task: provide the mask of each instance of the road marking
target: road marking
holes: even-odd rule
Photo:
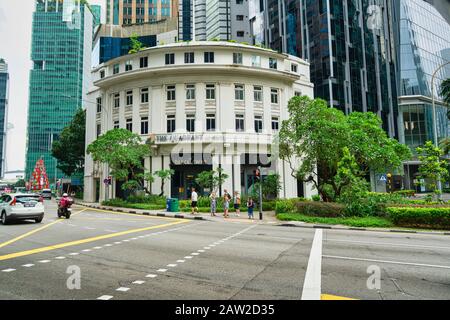
[[[111,244],[105,244],[104,247],[111,247],[113,245]]]
[[[324,294],[321,295],[321,300],[356,300],[356,299],[344,297],[343,296],[339,296]]]
[[[119,241],[118,242],[114,242],[114,244],[121,244],[123,242]]]
[[[89,252],[93,250],[90,249],[86,249],[82,250],[82,252]]]
[[[178,263],[184,263],[186,261],[184,260],[177,260]]]
[[[158,276],[154,274],[149,274],[145,276],[148,278],[155,278]]]
[[[21,266],[24,267],[28,268],[34,266],[34,264],[26,264]]]
[[[105,295],[102,296],[97,298],[97,300],[109,300],[113,298],[113,296]]]
[[[115,215],[124,215],[131,216],[135,218],[143,218],[140,220],[148,219],[167,220],[174,220],[174,218],[150,216],[144,215],[139,215],[126,213],[113,211],[107,210],[97,209],[93,208],[89,208],[89,211],[93,211],[100,212],[109,213]],[[178,220],[184,220],[182,219],[175,219]]]
[[[124,287],[119,287],[121,288],[117,288],[116,291],[126,292],[130,290],[130,288]]]
[[[96,250],[103,248],[100,246],[97,246],[95,247],[92,248]]]
[[[59,223],[64,220],[62,220],[58,219],[50,223],[38,228],[26,233],[19,236],[13,239],[12,239],[0,244],[0,248],[4,247],[12,243],[17,242],[17,241],[32,235],[47,228],[48,228],[53,225]],[[78,214],[88,209],[84,209],[80,211],[73,214],[71,215],[73,216]]]
[[[183,258],[188,259],[192,259],[194,257],[190,256],[186,256]]]
[[[89,227],[83,227],[86,229],[90,230],[94,230],[97,228]]]
[[[153,226],[135,229],[120,232],[116,233],[97,236],[69,242],[57,244],[45,247],[29,250],[8,254],[0,256],[0,261],[7,260],[15,258],[49,251],[82,244],[103,240],[130,234],[161,228],[167,227],[179,224],[189,223],[189,220],[181,220],[181,219],[173,222],[160,225]]]
[[[337,259],[347,260],[360,261],[374,262],[390,264],[408,265],[412,266],[427,267],[433,268],[450,269],[450,266],[438,265],[425,264],[415,263],[403,262],[395,261],[381,260],[371,259],[357,258],[349,257],[335,256],[325,255],[322,257],[326,258]]]
[[[41,263],[48,263],[51,261],[49,260],[42,260],[37,262]]]
[[[68,254],[72,256],[79,255],[79,253],[77,252],[73,252],[75,253],[73,253]]]
[[[16,269],[10,268],[9,269],[5,269],[1,271],[7,273],[11,272],[16,271]]]
[[[134,280],[133,284],[139,284],[140,285],[145,283],[145,281],[139,280],[135,281]]]
[[[191,254],[191,255],[196,256],[200,255],[200,253],[196,252],[192,253]]]
[[[104,231],[108,232],[112,232],[113,233],[118,232],[114,230],[105,229]]]
[[[67,257],[61,256],[57,256],[59,257],[55,257],[55,259],[60,260],[62,260],[66,258]]]
[[[312,245],[304,282],[302,296],[302,300],[321,300],[321,271],[322,249],[322,241],[323,229],[316,229]]]
[[[209,247],[204,247],[204,249],[208,250],[212,248]]]
[[[167,269],[158,269],[157,272],[162,272],[163,273],[167,271]]]
[[[172,268],[177,266],[177,264],[168,264],[167,267],[171,267]]]
[[[394,243],[373,242],[359,241],[347,240],[329,239],[328,239],[324,241],[328,241],[341,242],[352,243],[356,243],[372,245],[377,246],[391,246],[389,247],[396,246],[403,247],[422,248],[441,249],[450,250],[450,247],[434,246],[417,245],[413,245]]]
[[[197,250],[198,252],[203,253],[206,251],[204,250]]]

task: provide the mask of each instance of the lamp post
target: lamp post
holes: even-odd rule
[[[450,61],[444,63],[437,67],[432,76],[431,83],[431,89],[432,103],[433,123],[433,136],[436,148],[437,147],[439,146],[437,130],[437,121],[436,110],[435,101],[434,86],[435,78],[438,72],[444,67],[448,65],[450,65]],[[437,184],[438,190],[442,192],[442,186],[441,181],[439,176],[438,179]]]

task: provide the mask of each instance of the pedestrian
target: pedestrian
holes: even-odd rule
[[[235,211],[235,216],[240,216],[240,209],[241,199],[238,191],[235,191],[234,194],[233,200],[233,204]]]
[[[196,188],[192,188],[191,197],[191,214],[198,213],[197,200],[198,202],[198,195],[195,189]]]
[[[224,218],[228,218],[229,216],[228,212],[229,210],[229,205],[231,198],[231,197],[227,191],[228,190],[224,189],[224,194],[223,198],[224,206]]]
[[[249,197],[247,201],[247,206],[248,218],[252,220],[253,220],[253,212],[255,204],[252,198],[253,197]]]
[[[216,216],[217,204],[217,197],[215,192],[213,191],[210,196],[211,210],[211,216]]]

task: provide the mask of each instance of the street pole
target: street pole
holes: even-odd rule
[[[432,76],[431,83],[431,89],[432,103],[433,123],[433,136],[436,148],[437,147],[439,147],[438,137],[437,130],[437,123],[436,108],[435,103],[434,86],[435,78],[438,72],[444,67],[448,65],[450,65],[450,61],[438,66],[438,67],[435,71]],[[438,177],[437,182],[437,186],[439,191],[442,192],[442,185],[440,177]]]
[[[259,176],[259,219],[262,220],[263,220],[263,216],[262,195],[262,179],[261,170],[261,166],[258,166]]]

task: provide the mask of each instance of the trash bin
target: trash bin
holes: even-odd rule
[[[171,212],[172,200],[171,198],[167,198],[166,203],[166,210],[167,212]]]
[[[171,199],[170,208],[170,212],[179,212],[179,200],[175,198],[173,198]]]

